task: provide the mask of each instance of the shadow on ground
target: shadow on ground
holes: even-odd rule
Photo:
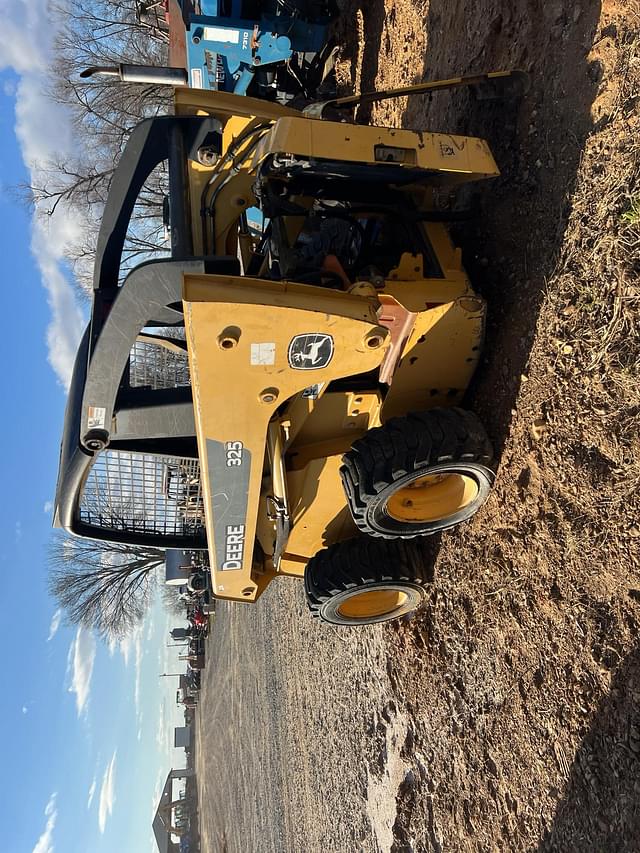
[[[564,238],[571,197],[586,137],[592,128],[591,109],[602,73],[601,66],[588,60],[600,15],[600,1],[594,0],[577,5],[527,0],[469,0],[452,4],[449,0],[430,0],[426,22],[427,44],[422,80],[520,67],[530,74],[531,89],[519,103],[473,101],[467,92],[434,95],[432,100],[412,98],[402,120],[406,127],[483,136],[489,141],[502,174],[499,179],[476,187],[482,202],[482,217],[457,232],[472,282],[488,300],[489,312],[484,364],[470,393],[470,404],[480,414],[494,442],[498,459],[503,451],[522,376],[525,372],[545,288]]]
[[[350,76],[352,84],[357,78],[359,64],[360,78],[360,91],[369,91],[375,89],[381,58],[381,46],[383,30],[385,21],[384,0],[346,0],[342,5],[338,39],[343,46],[342,58],[350,63]],[[366,124],[371,120],[372,105],[368,104],[357,108],[357,123]],[[363,23],[363,42],[359,43],[358,13]],[[349,89],[353,92],[353,85]]]
[[[551,827],[540,842],[539,853],[558,853],[571,850],[575,853],[590,853],[595,850],[619,853],[637,848],[640,831],[640,652],[636,650],[626,658],[614,677],[610,693],[601,704],[575,756],[566,790],[559,804]]]

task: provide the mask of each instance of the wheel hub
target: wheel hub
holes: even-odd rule
[[[354,594],[341,603],[337,611],[342,617],[355,619],[372,618],[391,614],[402,607],[408,599],[408,595],[400,590],[379,588]]]
[[[394,520],[414,522],[439,521],[448,518],[468,506],[477,498],[479,491],[478,483],[473,477],[459,473],[444,473],[440,474],[429,474],[417,478],[412,482],[401,488],[388,498],[387,511]]]

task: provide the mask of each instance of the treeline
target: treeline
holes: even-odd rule
[[[132,129],[141,119],[172,110],[171,90],[163,87],[123,84],[113,77],[80,78],[81,71],[92,66],[112,66],[122,62],[156,65],[167,63],[167,40],[163,32],[139,17],[134,0],[69,0],[65,7],[52,10],[61,22],[54,45],[48,96],[64,106],[73,123],[74,150],[63,157],[52,157],[50,162],[36,170],[37,183],[25,189],[41,214],[55,215],[72,208],[87,225],[79,243],[68,247],[68,259],[80,291],[85,294],[91,291],[93,259],[100,221],[116,165]],[[142,620],[156,592],[165,555],[163,550],[72,538],[60,533],[52,539],[49,556],[49,589],[70,624],[82,624],[106,640],[126,636]],[[166,188],[166,173],[160,168],[148,179],[136,205],[123,254],[123,271],[139,262],[142,257],[164,249],[162,206]],[[177,605],[164,596],[165,604]]]
[[[79,73],[91,66],[112,66],[122,62],[156,65],[167,65],[167,37],[147,16],[141,18],[135,0],[69,0],[64,9],[57,9],[61,23],[54,42],[49,96],[64,106],[72,121],[74,145],[72,154],[54,158],[38,172],[37,184],[27,187],[31,201],[51,215],[60,207],[73,208],[87,225],[79,243],[68,248],[68,259],[80,290],[90,291],[93,257],[99,225],[115,167],[132,128],[143,118],[171,111],[171,89],[150,85],[124,84],[114,77],[81,78]],[[123,257],[124,270],[139,261],[140,257],[164,247],[161,213],[166,184],[165,171],[159,168],[145,185],[135,210]]]

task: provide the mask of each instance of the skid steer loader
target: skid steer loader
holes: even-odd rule
[[[311,614],[334,624],[366,624],[398,617],[415,609],[423,599],[430,572],[423,538],[469,519],[487,499],[495,475],[491,444],[477,416],[459,407],[481,355],[486,305],[472,288],[434,198],[441,190],[499,174],[487,144],[479,138],[355,125],[340,119],[337,102],[301,111],[249,97],[177,88],[174,115],[147,119],[135,128],[121,157],[106,204],[96,254],[92,315],[77,356],[65,418],[54,523],[75,535],[135,544],[208,551],[214,596],[253,603],[278,574],[303,578]],[[137,195],[151,170],[168,160],[171,257],[143,262],[120,281],[123,243]],[[262,232],[251,231],[245,213],[259,207],[265,219]],[[217,156],[203,160],[198,153],[204,145]]]

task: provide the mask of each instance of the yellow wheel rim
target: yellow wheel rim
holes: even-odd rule
[[[459,473],[443,473],[422,476],[395,492],[387,501],[387,512],[394,520],[412,522],[426,522],[443,520],[452,516],[472,503],[478,497],[479,489],[476,479]]]
[[[409,596],[404,592],[400,590],[379,588],[354,594],[341,603],[337,611],[341,617],[355,619],[373,618],[391,614],[404,606]]]

